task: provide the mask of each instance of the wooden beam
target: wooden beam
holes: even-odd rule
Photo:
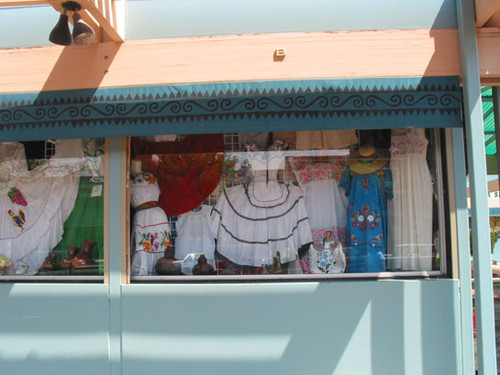
[[[481,83],[489,85],[500,85],[500,62],[498,58],[498,51],[500,47],[500,28],[497,27],[493,28],[477,28],[477,36],[479,55],[480,71]]]
[[[47,4],[50,2],[47,0],[0,0],[0,7],[15,6],[27,6],[40,5]]]
[[[104,43],[88,46],[21,48],[0,50],[0,93],[88,88],[205,82],[260,80],[383,77],[432,76],[461,75],[457,29],[441,29],[437,30],[397,30],[268,34],[181,38],[129,41],[122,43]],[[484,28],[478,30],[479,59],[482,84],[500,85],[500,63],[496,51],[500,50],[500,28]],[[278,48],[285,48],[286,54],[283,60],[274,59],[274,51]]]
[[[488,191],[489,193],[493,192],[498,191],[500,190],[498,178],[497,180],[493,180],[488,182]],[[469,199],[470,195],[470,187],[468,187],[467,190],[467,196]]]
[[[485,27],[500,27],[500,10],[496,12],[495,12],[485,25]]]
[[[495,13],[500,10],[500,0],[475,0],[476,25],[478,27],[484,26],[493,15]]]
[[[241,35],[127,41],[123,43],[104,43],[90,46],[48,47],[0,50],[0,92],[18,92],[65,89],[225,81],[332,78],[376,77],[391,76],[397,77],[459,75],[460,69],[457,30],[451,29],[435,30],[400,30],[329,32]],[[277,48],[284,48],[287,55],[282,59],[276,59],[274,53]]]
[[[102,7],[101,9],[96,6],[94,1],[86,0],[79,0],[80,3],[84,9],[85,9],[92,15],[102,28],[104,33],[110,38],[110,41],[120,42],[124,41],[123,37],[119,34],[116,28],[116,22],[114,19],[114,1],[101,3]]]

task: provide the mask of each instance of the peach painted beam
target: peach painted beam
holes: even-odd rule
[[[492,16],[483,27],[499,27],[500,25],[500,11],[495,12]]]
[[[476,24],[477,27],[481,27],[485,25],[488,21],[496,12],[500,11],[500,0],[475,0]]]
[[[498,52],[500,48],[500,28],[496,27],[488,27],[486,28],[481,28],[477,29],[479,57],[481,83],[487,85],[500,85],[500,61],[498,58]]]
[[[9,6],[26,6],[39,5],[48,4],[49,0],[0,0],[0,7]]]
[[[336,78],[461,75],[457,29],[436,30],[399,30],[266,34],[128,41],[121,43],[102,43],[90,46],[48,47],[0,50],[0,93],[86,88],[132,86],[200,82]],[[500,43],[500,33],[498,29],[478,32],[482,78],[500,79],[500,62],[494,58],[496,49],[490,49]],[[281,58],[275,57],[275,49],[284,48],[286,55]]]

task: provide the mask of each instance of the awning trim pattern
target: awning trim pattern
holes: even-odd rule
[[[417,78],[394,78],[331,80],[236,82],[180,85],[172,85],[57,91],[36,93],[0,95],[0,140],[35,138],[109,136],[227,132],[236,131],[250,131],[367,128],[433,127],[461,127],[461,97],[458,77],[421,77]]]

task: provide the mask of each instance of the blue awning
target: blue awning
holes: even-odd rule
[[[345,79],[206,83],[56,91],[0,95],[0,141],[106,136],[235,132],[250,131],[332,129],[379,129],[415,127],[461,127],[461,97],[459,79],[455,77],[444,77]]]

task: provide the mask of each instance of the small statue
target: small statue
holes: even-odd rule
[[[330,231],[326,231],[325,236],[323,240],[323,250],[327,249],[331,249],[335,247],[337,241],[335,241],[332,237],[332,232]]]
[[[281,262],[280,253],[278,250],[275,257],[273,257],[273,262],[271,274],[282,274],[284,273],[282,268],[281,266]]]
[[[71,260],[71,267],[76,268],[95,264],[94,260],[92,258],[92,251],[95,245],[95,242],[87,240],[84,242],[80,253]]]
[[[10,258],[8,258],[2,254],[0,254],[0,271],[6,270],[7,269],[12,266],[13,263],[12,262]]]
[[[59,264],[57,261],[57,253],[51,252],[48,256],[44,261],[42,265],[42,271],[53,271],[58,269],[59,268]]]
[[[192,271],[194,275],[212,275],[214,272],[213,266],[207,263],[207,259],[205,255],[201,254],[198,259],[198,264],[193,267]]]
[[[67,254],[66,257],[63,258],[60,264],[60,267],[63,269],[70,269],[72,260],[76,257],[76,255],[79,250],[77,247],[73,246],[68,246],[67,250]]]
[[[155,270],[158,275],[181,275],[181,262],[175,259],[174,253],[174,249],[170,246],[166,248],[164,253],[164,257],[158,259],[155,265]]]

